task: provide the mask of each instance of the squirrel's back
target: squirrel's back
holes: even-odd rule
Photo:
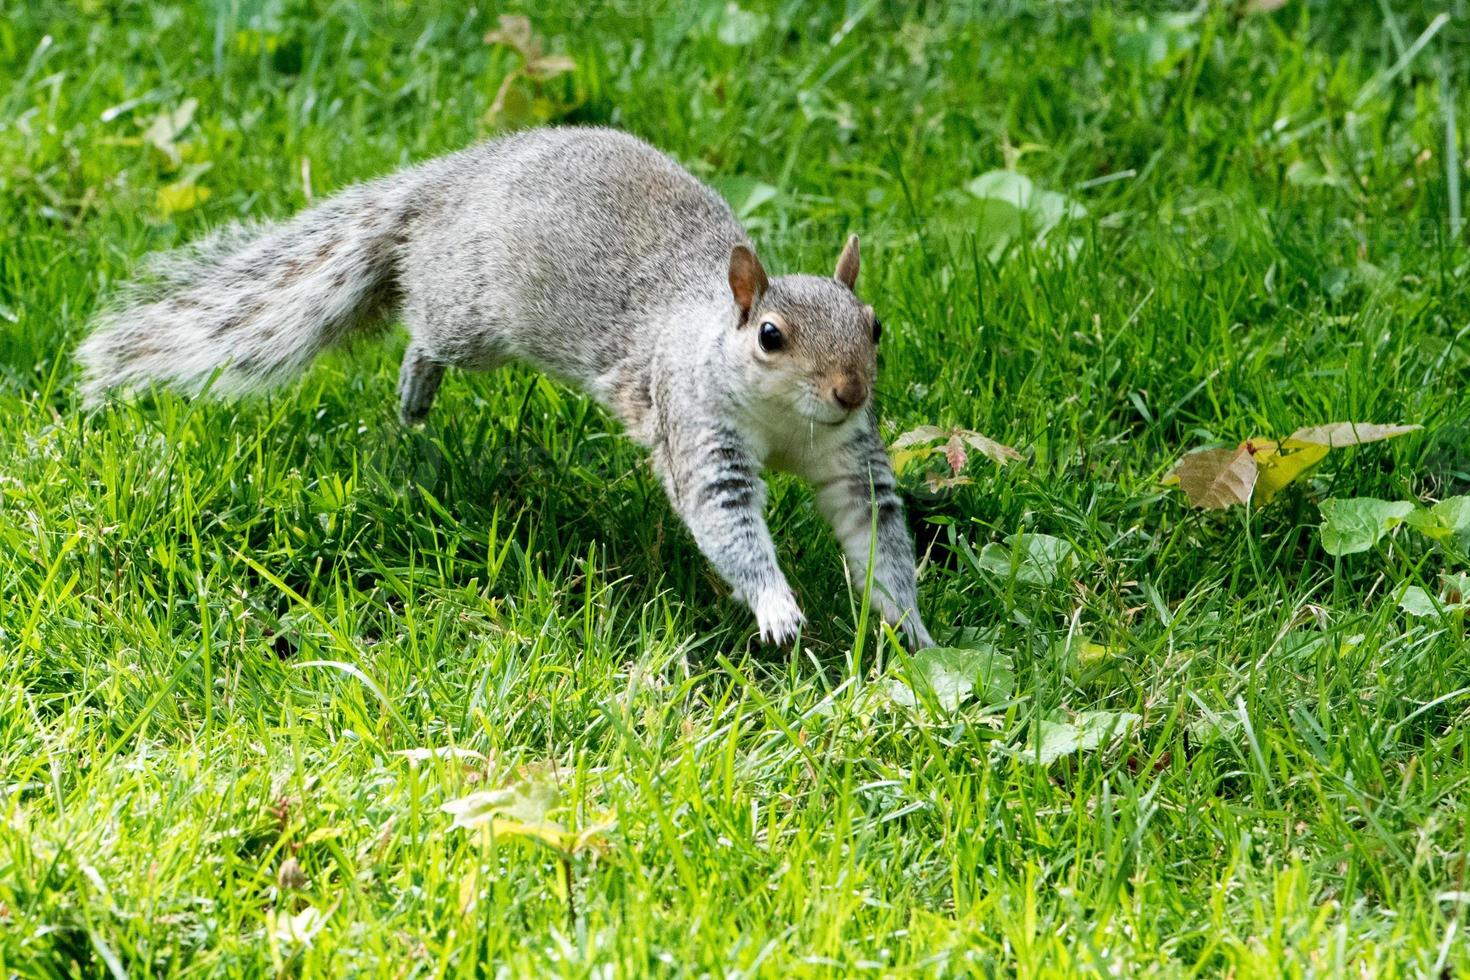
[[[479,343],[485,349],[454,351],[463,362],[525,359],[563,375],[588,381],[637,349],[639,331],[656,328],[665,313],[694,303],[728,304],[727,268],[731,246],[748,240],[726,201],[666,155],[627,133],[597,128],[556,128],[531,131],[480,144],[444,160],[440,171],[425,187],[426,205],[412,232],[403,268],[408,318],[442,347]]]
[[[640,332],[666,328],[670,311],[729,300],[725,277],[731,246],[748,240],[725,201],[668,157],[634,136],[601,128],[550,128],[507,136],[353,187],[286,221],[231,228],[198,244],[152,259],[153,282],[127,292],[100,313],[77,354],[87,373],[84,389],[93,399],[111,387],[159,382],[197,392],[214,378],[214,391],[238,394],[293,376],[323,349],[403,313],[416,342],[445,363],[474,368],[517,358],[587,385],[639,350]]]

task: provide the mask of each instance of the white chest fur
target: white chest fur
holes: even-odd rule
[[[861,413],[835,425],[810,420],[786,405],[756,406],[748,420],[752,427],[756,451],[765,467],[811,478],[824,470],[827,464],[838,456],[840,448],[850,443],[853,435],[864,422]]]

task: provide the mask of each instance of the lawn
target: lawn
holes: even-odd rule
[[[1470,572],[1470,452],[1470,255],[1461,221],[1470,112],[1470,25],[1463,2],[1143,4],[611,0],[488,8],[431,1],[0,2],[0,817],[0,975],[644,975],[1470,975],[1470,673],[1460,575]],[[923,559],[920,604],[944,651],[912,657],[869,617],[804,486],[776,478],[769,513],[783,563],[811,620],[796,650],[764,648],[670,511],[644,459],[597,406],[525,370],[449,377],[423,430],[399,427],[393,391],[402,336],[324,359],[299,384],[234,405],[154,393],[85,412],[71,353],[94,312],[147,254],[236,219],[283,216],[358,180],[539,121],[614,125],[653,140],[733,200],[772,271],[828,272],[848,231],[863,235],[863,294],[884,320],[878,399],[886,439],[926,426],[976,431],[1020,453],[1004,466],[982,453],[904,452],[901,475]],[[1334,449],[1271,499],[1206,510],[1164,479],[1188,451],[1228,449],[1251,476],[1296,429],[1343,421],[1422,426],[1390,440]],[[1323,533],[1324,512],[1361,513],[1360,497],[1414,504]]]

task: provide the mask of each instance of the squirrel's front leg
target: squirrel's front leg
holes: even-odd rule
[[[779,566],[775,550],[763,513],[766,491],[755,456],[737,433],[717,424],[703,427],[686,425],[666,432],[654,450],[654,463],[675,508],[692,533],[699,548],[738,597],[755,612],[762,640],[783,645],[795,639],[804,617]]]
[[[898,626],[913,649],[935,645],[918,614],[915,552],[886,450],[877,433],[875,419],[867,418],[859,432],[825,457],[809,461],[807,476],[814,488],[817,507],[834,529],[854,574],[865,582],[870,554],[873,560],[871,601],[885,621]]]

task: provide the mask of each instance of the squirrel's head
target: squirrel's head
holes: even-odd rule
[[[854,291],[859,269],[858,237],[850,236],[831,277],[792,275],[769,279],[752,249],[742,244],[732,248],[728,281],[740,316],[734,340],[736,357],[754,394],[763,402],[782,402],[811,422],[838,425],[867,407],[876,374],[876,350],[882,327],[872,308],[859,299]]]

